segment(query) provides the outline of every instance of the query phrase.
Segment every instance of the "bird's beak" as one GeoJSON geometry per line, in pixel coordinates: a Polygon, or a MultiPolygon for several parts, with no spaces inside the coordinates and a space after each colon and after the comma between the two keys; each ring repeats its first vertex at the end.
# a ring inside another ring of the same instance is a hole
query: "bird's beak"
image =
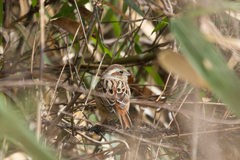
{"type": "Polygon", "coordinates": [[[128,72],[127,71],[126,76],[131,76],[131,74],[132,73],[128,72]]]}

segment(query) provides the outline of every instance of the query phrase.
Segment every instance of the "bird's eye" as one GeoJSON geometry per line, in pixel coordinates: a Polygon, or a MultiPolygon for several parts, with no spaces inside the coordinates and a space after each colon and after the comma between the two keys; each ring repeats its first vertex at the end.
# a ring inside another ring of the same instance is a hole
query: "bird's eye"
{"type": "Polygon", "coordinates": [[[123,74],[123,71],[119,71],[119,73],[123,74]]]}

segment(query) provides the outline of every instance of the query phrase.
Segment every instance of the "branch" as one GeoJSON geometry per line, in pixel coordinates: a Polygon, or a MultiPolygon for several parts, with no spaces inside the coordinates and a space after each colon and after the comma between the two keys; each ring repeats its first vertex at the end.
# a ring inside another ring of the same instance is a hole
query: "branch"
{"type": "MultiPolygon", "coordinates": [[[[146,62],[156,59],[157,52],[152,52],[144,54],[139,54],[137,55],[124,58],[121,58],[113,60],[113,64],[120,64],[133,63],[141,61],[146,62]]],[[[109,64],[111,60],[108,60],[104,62],[107,64],[109,64]]]]}

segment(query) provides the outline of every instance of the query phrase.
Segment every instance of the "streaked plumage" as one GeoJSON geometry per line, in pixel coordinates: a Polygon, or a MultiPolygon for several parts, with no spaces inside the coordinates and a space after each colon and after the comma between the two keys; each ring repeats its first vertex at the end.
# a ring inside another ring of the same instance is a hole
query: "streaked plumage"
{"type": "Polygon", "coordinates": [[[107,118],[113,118],[113,114],[111,113],[115,113],[118,117],[121,123],[123,129],[131,128],[132,126],[132,121],[128,112],[130,104],[130,97],[131,93],[128,84],[127,80],[127,76],[131,75],[123,66],[114,64],[114,65],[109,66],[103,73],[98,83],[95,88],[95,89],[98,93],[102,93],[103,97],[95,97],[97,107],[99,110],[101,114],[101,121],[103,121],[107,118]]]}

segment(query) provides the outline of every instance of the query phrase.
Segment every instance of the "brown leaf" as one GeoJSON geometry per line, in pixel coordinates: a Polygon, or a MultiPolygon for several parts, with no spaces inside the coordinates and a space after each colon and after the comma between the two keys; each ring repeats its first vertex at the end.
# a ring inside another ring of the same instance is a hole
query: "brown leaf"
{"type": "Polygon", "coordinates": [[[206,88],[208,86],[204,79],[199,76],[194,70],[185,58],[181,55],[170,50],[165,50],[158,54],[158,62],[162,67],[164,69],[167,71],[172,71],[172,74],[177,75],[179,75],[179,78],[183,80],[187,80],[192,83],[206,88]]]}
{"type": "Polygon", "coordinates": [[[83,32],[81,24],[69,18],[65,17],[59,17],[61,18],[56,18],[51,20],[51,23],[59,27],[73,35],[75,35],[76,32],[79,26],[80,26],[80,27],[79,31],[77,35],[80,39],[83,35],[83,32]]]}
{"type": "Polygon", "coordinates": [[[86,8],[85,7],[82,3],[80,6],[79,4],[79,9],[81,16],[88,20],[90,20],[92,13],[91,11],[90,11],[86,8]]]}
{"type": "Polygon", "coordinates": [[[226,13],[230,16],[240,21],[240,12],[236,11],[225,11],[225,13],[226,13]]]}
{"type": "MultiPolygon", "coordinates": [[[[81,4],[78,6],[81,16],[88,20],[90,20],[92,13],[92,12],[87,9],[83,4],[81,4]]],[[[75,6],[75,4],[74,0],[69,0],[70,3],[75,6]]]]}

